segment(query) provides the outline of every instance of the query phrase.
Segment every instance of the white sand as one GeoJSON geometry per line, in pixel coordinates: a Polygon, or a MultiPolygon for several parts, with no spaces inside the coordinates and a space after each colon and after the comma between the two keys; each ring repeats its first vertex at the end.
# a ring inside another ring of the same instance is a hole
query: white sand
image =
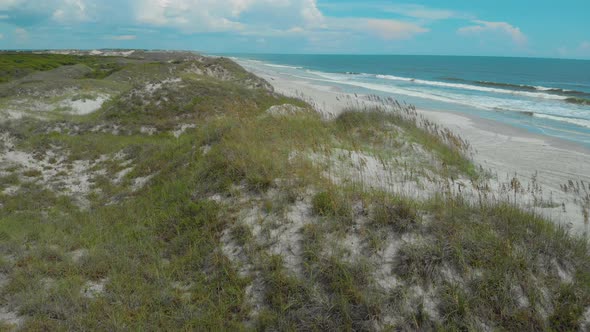
{"type": "Polygon", "coordinates": [[[186,130],[196,128],[196,125],[194,124],[183,124],[178,126],[177,126],[175,130],[172,131],[172,135],[176,138],[178,138],[183,134],[184,134],[186,130]]]}
{"type": "MultiPolygon", "coordinates": [[[[418,110],[420,114],[433,121],[452,130],[468,141],[475,150],[474,161],[495,176],[497,190],[501,183],[508,183],[516,175],[524,186],[532,184],[532,177],[537,174],[536,181],[545,199],[550,199],[563,206],[550,208],[537,208],[534,210],[559,223],[572,227],[572,232],[580,234],[589,228],[585,222],[580,204],[580,194],[562,192],[561,186],[572,180],[575,184],[582,180],[586,185],[590,184],[590,150],[571,142],[531,133],[515,127],[465,114],[430,110],[418,110]]],[[[277,92],[306,100],[327,118],[334,117],[351,105],[367,103],[359,96],[343,94],[338,88],[314,84],[314,82],[294,79],[275,72],[260,72],[250,68],[246,68],[271,83],[277,92]]]]}
{"type": "Polygon", "coordinates": [[[107,101],[111,97],[107,95],[99,95],[92,99],[65,100],[60,106],[70,108],[72,114],[82,115],[86,115],[94,112],[98,110],[102,107],[103,103],[107,101]]]}

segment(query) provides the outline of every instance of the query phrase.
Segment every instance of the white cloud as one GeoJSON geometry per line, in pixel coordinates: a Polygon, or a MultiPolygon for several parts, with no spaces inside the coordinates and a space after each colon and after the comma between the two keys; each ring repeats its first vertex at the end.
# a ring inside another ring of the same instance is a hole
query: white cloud
{"type": "MultiPolygon", "coordinates": [[[[278,37],[301,36],[308,39],[325,37],[329,32],[331,38],[340,36],[342,39],[348,32],[375,35],[386,40],[396,40],[407,39],[419,34],[430,31],[419,24],[398,20],[363,18],[348,18],[326,17],[319,9],[316,0],[231,0],[222,2],[217,0],[135,0],[135,16],[138,22],[154,26],[177,28],[186,33],[219,32],[231,32],[246,36],[263,37],[278,37]]],[[[414,14],[424,16],[446,16],[452,14],[441,11],[431,13],[423,7],[408,7],[414,14]]]]}
{"type": "Polygon", "coordinates": [[[321,26],[324,17],[317,7],[316,0],[231,0],[227,1],[209,0],[134,0],[135,17],[140,23],[177,28],[189,33],[207,32],[244,31],[259,28],[287,29],[298,26],[307,28],[321,26]]]}
{"type": "Polygon", "coordinates": [[[586,58],[590,57],[590,41],[582,41],[575,47],[571,47],[569,48],[564,46],[557,48],[556,52],[558,56],[566,58],[586,58]]]}
{"type": "Polygon", "coordinates": [[[487,32],[499,32],[508,35],[512,39],[514,43],[522,46],[527,43],[527,37],[519,28],[512,25],[506,22],[494,22],[479,20],[472,21],[478,25],[469,26],[458,29],[458,34],[468,35],[479,34],[487,32]]]}
{"type": "MultiPolygon", "coordinates": [[[[113,27],[121,27],[117,30],[121,35],[105,33],[103,38],[114,40],[132,40],[145,31],[156,31],[163,28],[187,34],[214,33],[230,33],[238,37],[246,37],[249,41],[270,44],[273,39],[288,39],[320,45],[330,42],[346,44],[352,37],[361,40],[368,38],[380,38],[386,40],[404,40],[429,31],[424,25],[427,18],[443,18],[453,14],[449,11],[433,9],[421,6],[390,6],[390,9],[406,13],[407,20],[381,19],[366,17],[345,17],[325,16],[318,6],[317,0],[124,0],[114,13],[111,8],[118,0],[28,0],[0,0],[0,8],[11,8],[16,16],[32,14],[36,17],[42,17],[47,21],[73,27],[76,24],[87,22],[99,22],[105,25],[105,31],[113,27]],[[141,30],[133,31],[134,27],[141,30]]],[[[24,32],[21,39],[27,38],[24,32]]],[[[7,15],[14,16],[8,10],[7,15]]]]}
{"type": "Polygon", "coordinates": [[[11,9],[25,1],[21,0],[0,0],[0,10],[7,10],[11,9]]]}
{"type": "Polygon", "coordinates": [[[11,18],[7,15],[0,15],[0,20],[5,20],[11,18]]]}
{"type": "Polygon", "coordinates": [[[17,41],[21,43],[26,41],[28,39],[29,35],[28,31],[26,29],[20,28],[16,28],[14,31],[17,41]]]}
{"type": "Polygon", "coordinates": [[[395,40],[408,39],[418,34],[425,33],[430,30],[415,24],[401,21],[393,20],[367,19],[366,26],[368,30],[376,33],[384,39],[389,40],[395,40]]]}
{"type": "MultiPolygon", "coordinates": [[[[55,9],[63,0],[45,0],[41,1],[35,0],[0,0],[0,11],[9,11],[8,14],[13,14],[9,12],[14,10],[14,11],[31,13],[40,14],[44,15],[48,13],[50,15],[53,9],[55,9]]],[[[13,19],[15,17],[11,15],[13,19]]]]}
{"type": "Polygon", "coordinates": [[[121,41],[126,41],[138,39],[136,35],[118,35],[116,36],[109,36],[108,39],[116,40],[121,41]]]}
{"type": "Polygon", "coordinates": [[[389,5],[382,8],[383,11],[399,14],[404,16],[416,18],[420,19],[433,20],[442,20],[454,18],[461,18],[467,15],[451,10],[441,9],[427,7],[422,5],[408,4],[403,4],[401,5],[389,5]]]}
{"type": "MultiPolygon", "coordinates": [[[[97,1],[87,0],[5,0],[0,0],[0,10],[3,11],[14,11],[17,16],[24,13],[47,17],[58,23],[72,23],[85,21],[89,21],[97,5],[97,1]]],[[[1,18],[4,19],[9,18],[7,15],[2,15],[1,18]]]]}
{"type": "Polygon", "coordinates": [[[333,12],[367,12],[367,11],[391,13],[409,18],[429,21],[433,21],[451,19],[461,19],[472,20],[476,18],[473,15],[468,13],[454,10],[426,6],[418,4],[402,3],[392,3],[395,1],[361,1],[341,3],[339,2],[319,4],[319,8],[328,9],[333,12]]]}
{"type": "Polygon", "coordinates": [[[62,0],[52,14],[52,19],[60,23],[80,22],[89,20],[89,16],[86,3],[82,0],[62,0]]]}
{"type": "Polygon", "coordinates": [[[0,33],[0,40],[4,39],[4,35],[0,33]]]}

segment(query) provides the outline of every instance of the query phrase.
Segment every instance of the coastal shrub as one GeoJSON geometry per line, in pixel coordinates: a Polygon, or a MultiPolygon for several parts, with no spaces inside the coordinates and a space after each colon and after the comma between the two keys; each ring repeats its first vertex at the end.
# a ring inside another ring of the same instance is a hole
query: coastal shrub
{"type": "Polygon", "coordinates": [[[306,274],[311,275],[315,274],[316,263],[317,265],[322,257],[322,251],[326,234],[323,226],[316,223],[308,223],[301,229],[303,241],[302,250],[302,260],[304,263],[304,267],[306,274]]]}
{"type": "Polygon", "coordinates": [[[281,256],[276,255],[272,255],[265,259],[261,275],[265,283],[264,302],[267,307],[259,313],[256,325],[256,330],[279,330],[288,328],[291,329],[314,330],[322,329],[327,324],[337,324],[337,322],[328,319],[330,313],[316,295],[312,285],[286,271],[284,267],[284,262],[281,256]]]}
{"type": "Polygon", "coordinates": [[[202,232],[205,230],[214,230],[218,224],[218,218],[219,208],[216,203],[212,201],[204,200],[194,202],[185,200],[177,203],[177,213],[164,217],[159,226],[161,236],[163,240],[170,240],[192,236],[197,232],[202,232]]]}
{"type": "MultiPolygon", "coordinates": [[[[249,137],[243,137],[243,139],[236,140],[232,139],[237,135],[241,136],[241,134],[235,132],[229,134],[218,145],[214,146],[208,154],[204,165],[202,177],[203,180],[212,184],[211,189],[225,191],[229,188],[231,184],[239,184],[243,181],[247,184],[248,188],[255,191],[265,191],[272,185],[273,181],[280,170],[284,158],[277,156],[280,152],[272,149],[272,147],[264,147],[257,144],[258,143],[249,137]]],[[[243,128],[236,128],[236,131],[243,132],[243,128]]]]}
{"type": "Polygon", "coordinates": [[[447,327],[451,327],[451,330],[464,331],[475,330],[475,325],[473,319],[473,314],[470,305],[472,298],[460,285],[449,283],[445,283],[439,290],[437,295],[440,300],[438,307],[442,316],[445,317],[447,327]]]}
{"type": "Polygon", "coordinates": [[[319,266],[320,272],[319,276],[331,292],[341,295],[346,303],[355,304],[360,304],[366,302],[364,295],[358,286],[368,284],[370,281],[369,269],[361,263],[355,264],[347,263],[333,256],[332,256],[321,261],[319,266]]]}
{"type": "Polygon", "coordinates": [[[348,221],[348,222],[352,220],[353,214],[352,208],[348,200],[340,193],[332,190],[317,193],[312,199],[312,211],[317,215],[325,217],[338,217],[339,220],[348,221]]]}
{"type": "Polygon", "coordinates": [[[416,208],[416,204],[406,199],[392,198],[386,196],[378,199],[374,204],[371,218],[371,222],[378,227],[389,227],[396,232],[401,233],[414,229],[418,226],[420,219],[416,208]]]}
{"type": "Polygon", "coordinates": [[[253,235],[251,230],[249,226],[242,223],[239,223],[233,227],[231,231],[231,234],[233,238],[237,243],[239,245],[243,247],[250,243],[253,239],[253,235]]]}
{"type": "Polygon", "coordinates": [[[0,82],[6,82],[15,79],[21,78],[35,71],[49,71],[64,66],[70,66],[80,64],[88,66],[90,72],[85,75],[84,78],[100,79],[104,78],[122,69],[125,64],[118,63],[119,59],[115,58],[94,56],[81,56],[61,54],[37,54],[25,52],[3,52],[0,56],[0,82]]]}
{"type": "Polygon", "coordinates": [[[364,109],[350,108],[346,109],[341,113],[338,116],[335,120],[335,123],[343,130],[348,131],[352,129],[361,127],[382,125],[384,119],[392,116],[392,114],[387,114],[382,108],[374,107],[376,108],[364,109]]]}
{"type": "Polygon", "coordinates": [[[393,271],[403,279],[415,282],[421,282],[427,284],[437,282],[440,275],[440,269],[447,258],[443,248],[438,243],[426,242],[425,243],[407,244],[401,247],[397,256],[393,271]]]}
{"type": "Polygon", "coordinates": [[[329,293],[333,295],[331,302],[332,313],[331,324],[340,323],[337,329],[352,330],[366,330],[371,325],[371,321],[380,315],[381,309],[379,304],[380,296],[376,293],[369,293],[372,281],[370,275],[370,268],[361,262],[348,263],[339,258],[332,256],[321,261],[319,267],[319,276],[324,286],[329,293]]]}
{"type": "Polygon", "coordinates": [[[335,210],[332,195],[328,192],[320,192],[313,197],[312,204],[312,209],[315,214],[324,216],[327,215],[335,215],[335,210]]]}
{"type": "Polygon", "coordinates": [[[549,323],[552,329],[558,331],[572,331],[578,329],[583,318],[584,311],[590,303],[590,297],[586,294],[577,290],[575,286],[566,284],[560,287],[559,291],[554,301],[555,309],[553,313],[549,318],[549,323]]]}
{"type": "Polygon", "coordinates": [[[23,172],[22,175],[26,177],[38,177],[42,176],[43,173],[39,170],[35,170],[37,169],[33,170],[28,170],[23,172]]]}
{"type": "Polygon", "coordinates": [[[457,177],[461,173],[475,179],[479,176],[478,171],[468,157],[470,145],[460,137],[447,129],[441,128],[436,124],[421,118],[411,106],[402,107],[396,104],[392,107],[387,100],[383,100],[383,105],[365,108],[359,107],[349,107],[335,119],[335,132],[341,139],[346,140],[355,139],[350,143],[355,147],[362,143],[378,143],[379,150],[383,149],[383,143],[378,140],[385,133],[396,133],[398,129],[403,131],[403,140],[417,143],[428,151],[435,154],[441,161],[442,166],[438,171],[445,176],[457,177]]]}

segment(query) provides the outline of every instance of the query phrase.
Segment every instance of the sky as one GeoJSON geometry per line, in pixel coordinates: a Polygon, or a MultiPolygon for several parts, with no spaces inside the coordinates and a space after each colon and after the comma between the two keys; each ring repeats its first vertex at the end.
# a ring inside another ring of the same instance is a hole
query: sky
{"type": "Polygon", "coordinates": [[[351,0],[88,0],[0,0],[0,49],[86,49],[109,48],[174,49],[201,51],[207,53],[403,54],[547,57],[590,59],[590,0],[417,0],[413,1],[351,0]]]}

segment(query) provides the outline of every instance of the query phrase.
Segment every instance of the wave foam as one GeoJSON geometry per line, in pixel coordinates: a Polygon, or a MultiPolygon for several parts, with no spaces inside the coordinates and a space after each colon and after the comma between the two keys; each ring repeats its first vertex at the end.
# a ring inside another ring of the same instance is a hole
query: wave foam
{"type": "Polygon", "coordinates": [[[263,63],[263,65],[276,68],[293,69],[303,69],[302,67],[298,67],[285,65],[272,64],[268,63],[263,63]]]}
{"type": "MultiPolygon", "coordinates": [[[[415,90],[397,86],[342,79],[336,75],[319,72],[307,71],[322,78],[299,77],[303,79],[309,79],[331,83],[341,84],[358,87],[370,90],[413,97],[472,107],[489,111],[512,112],[516,112],[535,116],[539,106],[538,102],[522,100],[514,100],[495,97],[488,97],[450,93],[446,93],[439,91],[435,92],[424,89],[419,90],[415,90]]],[[[581,119],[565,117],[566,120],[559,120],[563,122],[566,121],[578,125],[587,126],[590,121],[581,119]]],[[[562,112],[566,114],[573,111],[555,104],[550,106],[552,110],[562,112]]],[[[562,117],[553,115],[557,119],[562,117]]]]}
{"type": "Polygon", "coordinates": [[[590,128],[590,120],[576,118],[564,117],[538,113],[534,113],[533,115],[534,117],[556,121],[568,123],[587,128],[590,128]]]}
{"type": "MultiPolygon", "coordinates": [[[[540,86],[522,86],[523,89],[535,89],[539,92],[511,90],[492,87],[491,82],[488,87],[475,85],[480,83],[461,80],[465,83],[455,83],[432,81],[389,75],[378,75],[352,72],[346,73],[330,73],[305,69],[299,67],[262,63],[264,66],[278,68],[299,69],[300,76],[291,72],[291,76],[299,79],[352,86],[374,91],[397,95],[401,95],[434,101],[471,107],[488,111],[503,112],[516,112],[543,119],[566,123],[590,129],[590,120],[574,117],[578,111],[560,103],[569,97],[552,93],[557,93],[559,89],[540,86]],[[416,86],[387,84],[376,80],[375,79],[402,81],[416,84],[416,86]],[[493,93],[497,96],[485,96],[461,93],[461,90],[472,90],[493,93]],[[524,99],[512,99],[502,98],[502,94],[531,97],[536,100],[524,99]],[[538,113],[542,108],[555,114],[538,113]],[[438,88],[452,88],[457,90],[441,89],[434,89],[438,88]],[[547,101],[540,105],[541,100],[547,101]],[[422,89],[419,85],[423,85],[422,89]]],[[[519,85],[513,85],[512,89],[517,89],[519,85]]]]}
{"type": "Polygon", "coordinates": [[[402,81],[425,85],[441,87],[485,92],[492,93],[504,94],[519,95],[534,98],[538,98],[558,100],[564,100],[568,97],[553,94],[512,90],[495,88],[485,87],[475,85],[443,82],[423,80],[410,78],[400,77],[389,75],[376,75],[377,78],[389,80],[402,81]]]}

